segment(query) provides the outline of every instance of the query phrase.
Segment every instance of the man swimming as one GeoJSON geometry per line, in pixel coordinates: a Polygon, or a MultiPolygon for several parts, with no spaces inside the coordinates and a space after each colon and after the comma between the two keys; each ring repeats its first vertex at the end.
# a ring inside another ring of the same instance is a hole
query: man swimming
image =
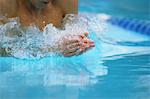
{"type": "MultiPolygon", "coordinates": [[[[33,25],[33,24],[39,27],[40,30],[43,30],[46,25],[50,23],[52,23],[54,26],[59,27],[61,26],[61,22],[65,15],[68,14],[77,14],[77,0],[0,0],[0,16],[4,16],[5,18],[6,19],[0,19],[0,23],[4,24],[7,22],[6,18],[11,18],[19,17],[20,21],[20,22],[23,27],[33,25]]],[[[70,56],[75,55],[81,53],[94,46],[94,42],[87,38],[87,33],[83,33],[82,35],[78,35],[72,39],[65,39],[64,38],[63,43],[60,48],[61,48],[62,54],[66,56],[70,56]],[[82,44],[80,42],[86,42],[82,44]]]]}

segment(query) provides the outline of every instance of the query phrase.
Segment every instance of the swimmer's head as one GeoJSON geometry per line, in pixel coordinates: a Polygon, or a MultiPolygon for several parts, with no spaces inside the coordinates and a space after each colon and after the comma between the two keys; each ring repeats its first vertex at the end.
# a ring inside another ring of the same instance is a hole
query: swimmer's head
{"type": "Polygon", "coordinates": [[[40,9],[46,7],[44,6],[48,5],[51,0],[29,0],[29,1],[33,7],[37,8],[35,9],[40,9]]]}

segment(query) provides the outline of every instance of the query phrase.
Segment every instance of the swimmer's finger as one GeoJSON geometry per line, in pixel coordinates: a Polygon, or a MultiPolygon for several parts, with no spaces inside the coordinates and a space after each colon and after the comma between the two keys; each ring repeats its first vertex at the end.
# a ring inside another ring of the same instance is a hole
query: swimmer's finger
{"type": "Polygon", "coordinates": [[[77,45],[74,45],[70,47],[66,50],[63,52],[74,53],[78,50],[80,49],[80,45],[76,44],[77,45]]]}
{"type": "Polygon", "coordinates": [[[80,53],[84,50],[80,49],[80,47],[76,48],[75,48],[68,50],[70,51],[64,52],[64,56],[71,56],[80,54],[80,53]]]}
{"type": "Polygon", "coordinates": [[[67,50],[64,51],[65,54],[70,53],[75,53],[78,49],[79,51],[79,47],[75,47],[77,48],[74,48],[67,50]]]}
{"type": "Polygon", "coordinates": [[[64,56],[69,57],[70,57],[77,54],[75,52],[71,52],[69,53],[64,53],[64,56]]]}
{"type": "Polygon", "coordinates": [[[86,44],[94,44],[94,41],[91,40],[86,38],[87,39],[85,39],[82,41],[86,44]]]}
{"type": "Polygon", "coordinates": [[[66,43],[66,45],[73,43],[75,43],[79,42],[79,39],[71,39],[73,40],[68,40],[66,43]]]}
{"type": "Polygon", "coordinates": [[[80,55],[86,51],[86,49],[80,49],[79,47],[79,49],[75,51],[74,49],[75,52],[73,52],[65,53],[64,56],[70,57],[74,55],[80,55]]]}
{"type": "Polygon", "coordinates": [[[95,46],[93,42],[93,45],[92,43],[90,44],[85,44],[80,46],[81,52],[84,52],[89,49],[95,46]]]}
{"type": "Polygon", "coordinates": [[[78,49],[75,49],[75,48],[71,50],[66,53],[65,52],[65,56],[70,56],[77,55],[81,55],[82,54],[93,47],[94,47],[94,45],[90,46],[86,47],[88,46],[82,46],[84,45],[80,46],[78,49]]]}
{"type": "Polygon", "coordinates": [[[86,49],[84,48],[80,48],[74,52],[67,54],[70,55],[80,55],[86,51],[86,49]]]}
{"type": "Polygon", "coordinates": [[[87,37],[89,35],[87,34],[89,33],[85,32],[79,36],[81,37],[79,38],[83,39],[87,37]]]}
{"type": "Polygon", "coordinates": [[[88,32],[84,32],[84,34],[87,38],[88,35],[88,32]]]}
{"type": "Polygon", "coordinates": [[[94,41],[88,38],[84,38],[83,40],[89,42],[94,42],[94,41]]]}
{"type": "Polygon", "coordinates": [[[68,44],[67,47],[68,45],[68,49],[71,49],[79,47],[81,44],[77,42],[77,43],[68,44]]]}

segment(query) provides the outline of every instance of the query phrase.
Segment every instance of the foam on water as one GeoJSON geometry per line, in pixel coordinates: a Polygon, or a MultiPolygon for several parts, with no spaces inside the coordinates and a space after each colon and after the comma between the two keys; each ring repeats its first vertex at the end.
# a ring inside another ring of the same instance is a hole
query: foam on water
{"type": "Polygon", "coordinates": [[[93,18],[86,16],[80,16],[80,17],[73,15],[66,15],[62,23],[63,25],[62,29],[60,29],[55,27],[51,24],[49,24],[45,27],[43,32],[42,32],[35,26],[30,26],[26,28],[22,28],[20,27],[19,18],[11,19],[9,19],[9,22],[3,25],[0,25],[0,39],[1,39],[0,43],[1,47],[6,49],[7,53],[8,53],[12,56],[16,57],[17,58],[29,59],[39,58],[51,55],[52,51],[49,50],[49,48],[52,48],[58,52],[57,49],[62,43],[62,39],[64,38],[71,39],[73,38],[73,36],[81,34],[85,32],[94,31],[96,32],[94,33],[98,33],[104,29],[104,25],[102,21],[97,17],[93,17],[93,18]]]}

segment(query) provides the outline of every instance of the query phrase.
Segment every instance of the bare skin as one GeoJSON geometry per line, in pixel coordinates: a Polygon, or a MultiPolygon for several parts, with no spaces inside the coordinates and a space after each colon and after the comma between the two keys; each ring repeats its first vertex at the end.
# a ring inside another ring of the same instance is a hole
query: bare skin
{"type": "MultiPolygon", "coordinates": [[[[33,24],[37,26],[42,30],[47,24],[52,23],[54,26],[59,27],[60,27],[62,19],[63,19],[66,14],[77,14],[77,0],[0,0],[0,16],[4,16],[7,18],[13,18],[18,17],[20,18],[20,22],[23,27],[26,26],[33,25],[33,24]]],[[[63,39],[63,44],[61,45],[59,50],[61,50],[63,55],[68,56],[76,55],[81,53],[94,46],[94,42],[87,38],[88,33],[84,33],[81,35],[79,35],[73,36],[73,40],[63,39]],[[86,42],[85,44],[81,44],[80,42],[86,42]]],[[[3,23],[8,22],[5,19],[0,19],[0,23],[3,23]]]]}

